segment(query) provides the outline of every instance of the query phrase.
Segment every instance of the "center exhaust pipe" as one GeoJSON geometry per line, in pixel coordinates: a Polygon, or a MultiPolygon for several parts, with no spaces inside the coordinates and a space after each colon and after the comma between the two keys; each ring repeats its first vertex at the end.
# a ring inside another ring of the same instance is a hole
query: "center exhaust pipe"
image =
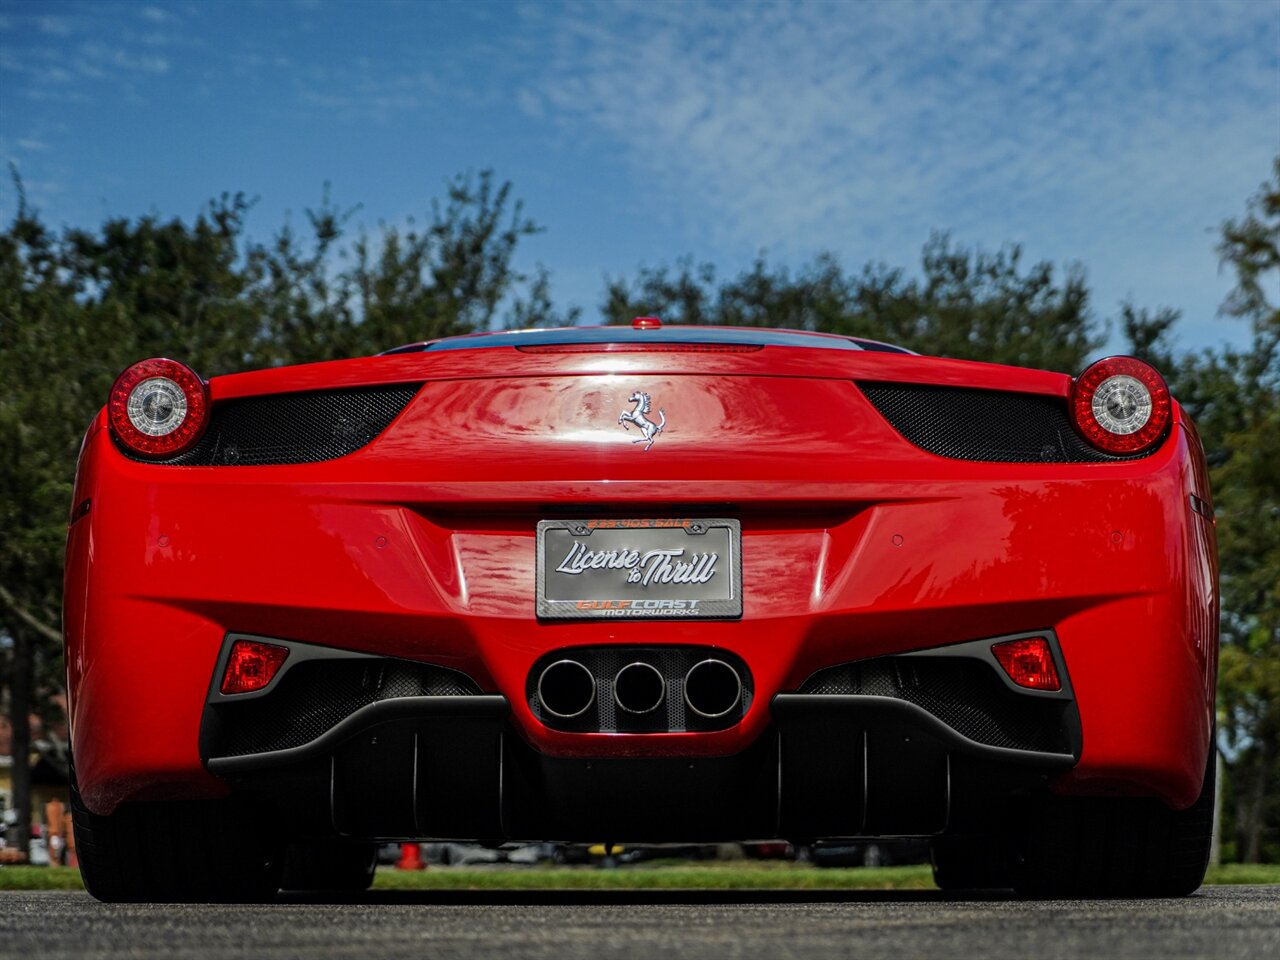
{"type": "Polygon", "coordinates": [[[630,714],[646,714],[656,710],[665,698],[666,682],[661,672],[651,664],[643,662],[633,662],[621,668],[614,678],[613,689],[615,702],[620,709],[630,714]]]}
{"type": "Polygon", "coordinates": [[[585,713],[595,700],[596,692],[596,682],[590,670],[583,664],[575,660],[564,659],[552,663],[543,670],[537,682],[538,701],[546,712],[558,718],[565,719],[573,718],[585,713]]]}
{"type": "Polygon", "coordinates": [[[709,719],[723,717],[739,705],[742,695],[742,681],[736,670],[726,662],[716,659],[708,659],[696,663],[686,674],[683,686],[686,705],[698,716],[709,719]]]}

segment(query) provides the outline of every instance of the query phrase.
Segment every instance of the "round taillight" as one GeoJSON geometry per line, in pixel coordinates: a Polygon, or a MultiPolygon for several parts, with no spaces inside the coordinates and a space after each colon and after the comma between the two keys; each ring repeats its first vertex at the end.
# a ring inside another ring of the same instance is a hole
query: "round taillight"
{"type": "Polygon", "coordinates": [[[1122,454],[1138,453],[1151,448],[1164,436],[1171,417],[1171,400],[1169,390],[1163,377],[1149,364],[1135,358],[1122,356],[1103,359],[1090,366],[1074,381],[1070,401],[1073,422],[1083,437],[1094,446],[1109,453],[1122,454]]]}
{"type": "Polygon", "coordinates": [[[141,457],[158,459],[177,455],[191,448],[200,438],[207,424],[209,407],[208,385],[190,368],[174,360],[159,358],[142,361],[127,368],[114,382],[108,401],[108,416],[114,435],[129,450],[141,457]]]}

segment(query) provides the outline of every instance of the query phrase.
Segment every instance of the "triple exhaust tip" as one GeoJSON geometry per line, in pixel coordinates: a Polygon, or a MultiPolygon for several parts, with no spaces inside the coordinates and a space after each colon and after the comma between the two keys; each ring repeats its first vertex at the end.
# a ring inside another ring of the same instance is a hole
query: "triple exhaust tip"
{"type": "Polygon", "coordinates": [[[698,716],[709,719],[723,717],[737,706],[742,696],[742,683],[738,672],[726,662],[716,659],[706,659],[695,664],[685,675],[683,686],[685,704],[698,716]]]}
{"type": "Polygon", "coordinates": [[[638,714],[652,713],[664,700],[666,693],[666,682],[661,672],[651,664],[643,662],[633,662],[621,668],[616,675],[613,684],[614,699],[618,707],[627,713],[638,714]]]}
{"type": "MultiPolygon", "coordinates": [[[[683,699],[693,714],[706,719],[716,719],[728,714],[740,703],[743,691],[741,678],[736,669],[724,661],[712,658],[695,663],[684,676],[683,699]]],[[[595,701],[597,690],[596,680],[589,669],[577,660],[563,659],[551,663],[542,671],[537,684],[538,699],[546,713],[561,719],[572,719],[585,713],[595,701]]],[[[618,708],[628,714],[641,715],[655,711],[666,699],[667,685],[661,671],[650,663],[638,661],[627,664],[618,671],[613,680],[613,698],[618,708]]]]}
{"type": "Polygon", "coordinates": [[[583,664],[574,660],[564,659],[553,662],[544,669],[538,680],[537,689],[538,700],[546,711],[556,717],[564,719],[574,718],[586,712],[595,700],[596,692],[596,681],[590,670],[583,664]]]}

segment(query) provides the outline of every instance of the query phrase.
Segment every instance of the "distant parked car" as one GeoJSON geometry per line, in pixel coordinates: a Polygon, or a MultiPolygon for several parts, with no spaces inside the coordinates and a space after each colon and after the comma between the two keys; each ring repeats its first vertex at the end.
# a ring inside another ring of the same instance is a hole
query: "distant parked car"
{"type": "Polygon", "coordinates": [[[878,867],[928,863],[930,859],[930,842],[922,839],[881,839],[860,842],[842,841],[826,841],[801,846],[797,852],[797,859],[825,867],[878,867]]]}
{"type": "Polygon", "coordinates": [[[752,859],[793,859],[795,855],[795,847],[787,841],[775,840],[767,841],[752,841],[744,842],[742,846],[745,856],[752,859]]]}
{"type": "Polygon", "coordinates": [[[426,855],[428,862],[457,866],[482,864],[503,863],[532,865],[551,857],[550,845],[528,844],[506,844],[496,847],[448,842],[426,844],[426,855]]]}

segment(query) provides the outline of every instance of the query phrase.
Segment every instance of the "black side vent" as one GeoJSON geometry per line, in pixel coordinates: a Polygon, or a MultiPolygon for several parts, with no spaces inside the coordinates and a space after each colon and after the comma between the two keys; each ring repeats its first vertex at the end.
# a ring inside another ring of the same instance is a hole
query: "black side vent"
{"type": "Polygon", "coordinates": [[[937,455],[961,460],[1022,463],[1112,462],[1146,457],[1155,449],[1134,455],[1113,455],[1097,450],[1082,439],[1072,427],[1065,401],[1056,397],[989,390],[892,383],[858,383],[859,387],[888,422],[914,445],[937,455]]]}
{"type": "Polygon", "coordinates": [[[292,668],[280,679],[276,688],[265,695],[240,702],[221,702],[212,706],[211,757],[233,757],[297,747],[314,740],[363,707],[393,698],[467,696],[481,693],[473,681],[463,674],[445,668],[392,659],[363,658],[306,661],[292,668]]]}
{"type": "Polygon", "coordinates": [[[986,745],[1039,752],[1072,753],[1067,714],[1070,701],[1023,695],[1011,691],[987,664],[969,658],[897,657],[850,663],[825,669],[810,677],[798,692],[803,694],[876,696],[904,700],[918,705],[970,740],[986,745]]]}
{"type": "MultiPolygon", "coordinates": [[[[421,384],[398,384],[338,390],[279,394],[223,401],[214,404],[211,423],[197,445],[182,455],[158,462],[169,465],[204,466],[249,466],[312,463],[335,459],[358,450],[374,440],[409,403],[421,384]]],[[[121,447],[126,456],[140,459],[121,447]]]]}

